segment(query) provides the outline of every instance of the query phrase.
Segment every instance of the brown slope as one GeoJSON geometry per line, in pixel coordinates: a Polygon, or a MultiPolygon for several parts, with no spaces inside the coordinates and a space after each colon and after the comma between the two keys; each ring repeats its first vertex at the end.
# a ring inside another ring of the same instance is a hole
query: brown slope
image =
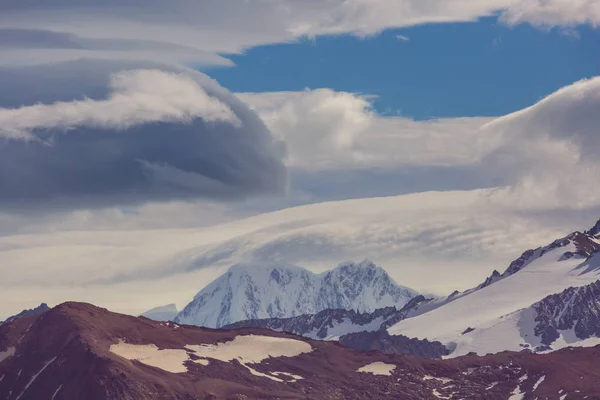
{"type": "Polygon", "coordinates": [[[0,328],[0,354],[10,348],[15,348],[15,354],[0,361],[0,399],[12,400],[65,399],[71,400],[84,399],[321,399],[404,399],[411,400],[448,398],[455,399],[507,399],[518,386],[525,395],[524,399],[558,399],[566,393],[566,399],[600,399],[600,348],[570,349],[546,355],[533,355],[525,353],[505,353],[484,357],[465,357],[444,361],[428,360],[409,356],[387,355],[377,352],[361,353],[330,342],[314,341],[292,335],[256,329],[216,330],[162,323],[114,313],[88,304],[64,303],[38,317],[24,318],[0,328]],[[182,349],[187,345],[211,344],[232,341],[236,336],[249,334],[295,339],[309,343],[313,351],[296,356],[271,358],[251,367],[267,375],[275,371],[288,372],[305,378],[294,382],[277,382],[251,373],[237,361],[225,362],[211,359],[208,367],[187,360],[188,372],[173,373],[135,361],[129,361],[109,351],[110,346],[122,340],[132,344],[154,344],[162,349],[182,349]],[[389,377],[356,372],[360,368],[377,360],[397,366],[389,377]],[[544,380],[532,394],[533,387],[543,375],[544,380]]]}

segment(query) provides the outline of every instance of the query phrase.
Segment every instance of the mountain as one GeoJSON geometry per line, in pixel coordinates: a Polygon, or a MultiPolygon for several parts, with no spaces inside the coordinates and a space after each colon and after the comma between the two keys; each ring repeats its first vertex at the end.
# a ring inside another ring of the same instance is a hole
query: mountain
{"type": "Polygon", "coordinates": [[[572,400],[600,398],[600,348],[568,349],[545,355],[509,352],[485,357],[468,356],[447,360],[429,360],[410,356],[386,355],[379,352],[358,352],[327,341],[316,341],[288,334],[256,329],[216,330],[156,321],[119,314],[84,303],[64,303],[41,315],[21,318],[0,327],[0,398],[8,400],[145,400],[193,400],[291,399],[330,400],[338,399],[353,400],[389,399],[420,400],[461,399],[565,399],[572,400]]]}
{"type": "Polygon", "coordinates": [[[593,345],[600,342],[595,331],[597,282],[600,272],[600,221],[591,229],[584,232],[574,232],[543,247],[526,251],[501,274],[496,271],[484,282],[475,288],[421,305],[407,314],[407,318],[389,327],[388,333],[441,342],[452,351],[451,356],[458,356],[474,352],[478,354],[494,353],[506,350],[526,350],[540,352],[559,349],[568,345],[593,345]]]}
{"type": "Polygon", "coordinates": [[[425,340],[411,339],[404,336],[390,336],[385,328],[405,318],[408,313],[420,304],[431,300],[419,295],[408,302],[404,307],[399,310],[394,307],[381,308],[369,313],[359,313],[353,310],[327,309],[313,315],[304,315],[288,318],[273,318],[241,321],[224,326],[223,329],[255,328],[267,329],[279,332],[291,333],[313,339],[322,340],[336,340],[348,347],[362,351],[377,350],[389,354],[409,354],[429,358],[440,358],[450,353],[441,343],[425,340]]]}
{"type": "Polygon", "coordinates": [[[420,295],[410,300],[400,311],[395,307],[387,307],[366,313],[357,312],[353,310],[333,309],[324,310],[314,314],[308,314],[287,318],[274,318],[247,320],[225,325],[223,329],[254,328],[259,328],[291,333],[309,338],[321,340],[338,340],[342,336],[349,333],[380,330],[387,321],[403,319],[405,314],[417,304],[426,300],[420,295]]]}
{"type": "Polygon", "coordinates": [[[242,320],[269,318],[282,318],[315,313],[328,309],[356,310],[360,312],[370,312],[382,307],[391,306],[402,307],[419,293],[408,288],[397,285],[384,270],[366,259],[360,263],[345,263],[332,270],[317,274],[296,266],[274,266],[243,264],[233,266],[227,272],[200,291],[195,297],[175,318],[175,322],[208,327],[219,327],[242,320]]]}
{"type": "Polygon", "coordinates": [[[149,310],[140,315],[141,316],[157,321],[170,321],[174,320],[178,313],[178,311],[175,304],[168,304],[170,305],[160,306],[149,310]]]}
{"type": "Polygon", "coordinates": [[[24,310],[17,314],[8,318],[5,321],[1,322],[0,320],[0,324],[6,324],[23,317],[32,316],[40,314],[50,309],[48,305],[45,303],[41,303],[38,307],[31,309],[24,310]]]}

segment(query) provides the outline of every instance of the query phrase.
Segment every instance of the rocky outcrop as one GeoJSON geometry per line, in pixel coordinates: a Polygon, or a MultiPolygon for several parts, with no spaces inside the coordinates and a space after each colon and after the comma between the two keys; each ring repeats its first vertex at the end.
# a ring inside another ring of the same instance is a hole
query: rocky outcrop
{"type": "Polygon", "coordinates": [[[549,346],[561,336],[561,331],[570,331],[576,338],[581,340],[593,337],[600,337],[600,280],[586,286],[569,288],[560,293],[548,296],[533,306],[537,314],[536,323],[534,330],[535,334],[541,338],[542,343],[549,346]]]}
{"type": "Polygon", "coordinates": [[[431,342],[427,340],[421,340],[400,335],[390,335],[385,329],[373,332],[367,332],[351,333],[343,336],[338,340],[343,345],[356,350],[365,351],[376,350],[388,354],[403,354],[434,359],[440,359],[444,356],[450,354],[449,350],[440,342],[431,342]]]}
{"type": "Polygon", "coordinates": [[[11,322],[17,319],[30,316],[34,316],[45,312],[49,310],[50,308],[46,303],[42,303],[38,307],[31,309],[24,310],[17,314],[8,318],[4,321],[0,323],[1,324],[3,324],[11,322]]]}

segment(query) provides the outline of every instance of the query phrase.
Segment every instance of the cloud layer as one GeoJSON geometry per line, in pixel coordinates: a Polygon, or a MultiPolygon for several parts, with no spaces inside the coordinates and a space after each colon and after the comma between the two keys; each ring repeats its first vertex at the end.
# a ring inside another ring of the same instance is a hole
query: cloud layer
{"type": "Polygon", "coordinates": [[[218,54],[237,53],[254,46],[292,41],[304,36],[350,33],[363,36],[377,33],[387,28],[411,26],[428,23],[471,21],[484,16],[497,15],[507,24],[530,23],[541,26],[570,26],[584,23],[596,25],[600,22],[600,7],[595,0],[332,0],[276,0],[247,1],[243,0],[205,0],[201,2],[189,0],[174,0],[167,3],[158,0],[90,1],[61,0],[50,2],[34,0],[25,2],[8,1],[0,5],[0,63],[29,64],[92,57],[107,59],[140,59],[163,62],[216,64],[227,65],[231,62],[218,54]]]}
{"type": "Polygon", "coordinates": [[[286,171],[281,161],[282,151],[260,119],[242,103],[204,75],[192,71],[127,68],[109,64],[103,67],[79,62],[52,68],[30,68],[1,75],[0,87],[24,89],[17,95],[0,99],[0,204],[7,207],[34,205],[72,207],[135,203],[156,200],[190,199],[202,197],[232,198],[261,193],[280,192],[286,187],[286,171]],[[35,87],[35,79],[47,79],[52,85],[35,87]],[[86,68],[94,69],[93,76],[86,72],[86,68]],[[41,96],[44,104],[35,104],[41,96]]]}

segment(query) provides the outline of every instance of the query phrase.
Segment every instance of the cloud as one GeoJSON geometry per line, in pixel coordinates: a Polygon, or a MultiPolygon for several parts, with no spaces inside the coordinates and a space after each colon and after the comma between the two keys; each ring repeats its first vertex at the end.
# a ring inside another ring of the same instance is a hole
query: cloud
{"type": "Polygon", "coordinates": [[[133,70],[117,73],[111,76],[109,87],[110,92],[106,100],[97,100],[87,99],[68,102],[56,102],[52,104],[39,104],[12,109],[0,109],[0,137],[27,140],[36,140],[37,136],[31,133],[34,129],[57,130],[67,132],[75,128],[86,127],[123,130],[139,125],[161,122],[190,123],[198,118],[208,122],[228,122],[239,125],[240,122],[229,107],[221,101],[208,95],[191,77],[183,74],[173,74],[157,70],[133,70]]]}
{"type": "Polygon", "coordinates": [[[600,136],[597,129],[600,124],[600,76],[566,86],[526,109],[498,118],[457,118],[423,121],[415,121],[407,118],[381,116],[373,112],[368,96],[323,89],[265,94],[237,94],[256,110],[273,132],[288,144],[287,164],[293,171],[293,177],[313,199],[357,197],[362,190],[372,196],[405,193],[412,191],[487,188],[495,186],[506,187],[495,197],[499,201],[516,204],[530,211],[557,208],[592,208],[600,205],[600,190],[593,183],[600,174],[600,136]]]}
{"type": "Polygon", "coordinates": [[[287,163],[290,167],[316,171],[383,168],[388,169],[404,166],[446,166],[473,164],[494,145],[494,135],[482,135],[477,131],[480,126],[492,120],[492,118],[458,118],[421,121],[415,121],[409,118],[379,116],[371,109],[371,97],[345,92],[338,92],[328,89],[317,89],[300,92],[259,93],[241,93],[235,94],[256,110],[271,130],[286,143],[288,151],[287,163]]]}
{"type": "Polygon", "coordinates": [[[499,146],[487,155],[481,162],[489,167],[505,173],[511,186],[510,196],[507,201],[518,202],[522,207],[538,209],[561,207],[586,208],[600,205],[600,190],[594,183],[600,175],[600,162],[597,156],[600,151],[600,136],[597,128],[600,123],[600,76],[592,79],[580,81],[565,87],[546,97],[536,104],[528,108],[495,120],[482,127],[481,132],[499,137],[499,146]]]}
{"type": "Polygon", "coordinates": [[[406,42],[410,41],[410,38],[406,36],[402,35],[398,34],[400,35],[396,35],[396,39],[398,39],[400,41],[406,42]]]}
{"type": "Polygon", "coordinates": [[[77,62],[49,67],[34,67],[16,70],[6,68],[0,76],[0,86],[6,90],[0,100],[0,203],[5,207],[83,207],[208,197],[237,198],[255,194],[280,192],[286,188],[286,170],[281,162],[282,146],[274,142],[269,131],[255,114],[237,99],[204,75],[197,72],[180,69],[135,68],[114,64],[77,62]],[[36,86],[36,80],[44,80],[48,85],[36,86]]]}
{"type": "Polygon", "coordinates": [[[335,34],[373,35],[387,28],[396,28],[431,23],[474,21],[484,16],[499,15],[506,24],[530,23],[541,26],[571,26],[577,24],[597,25],[600,21],[600,10],[595,0],[362,0],[308,0],[300,2],[292,0],[271,1],[221,0],[207,0],[200,2],[189,0],[174,0],[168,3],[157,0],[91,1],[60,0],[49,3],[39,0],[25,2],[4,2],[0,7],[0,63],[29,64],[40,62],[72,60],[87,57],[146,60],[175,63],[198,64],[231,64],[219,54],[241,53],[248,48],[266,44],[290,42],[302,37],[335,34]]]}

